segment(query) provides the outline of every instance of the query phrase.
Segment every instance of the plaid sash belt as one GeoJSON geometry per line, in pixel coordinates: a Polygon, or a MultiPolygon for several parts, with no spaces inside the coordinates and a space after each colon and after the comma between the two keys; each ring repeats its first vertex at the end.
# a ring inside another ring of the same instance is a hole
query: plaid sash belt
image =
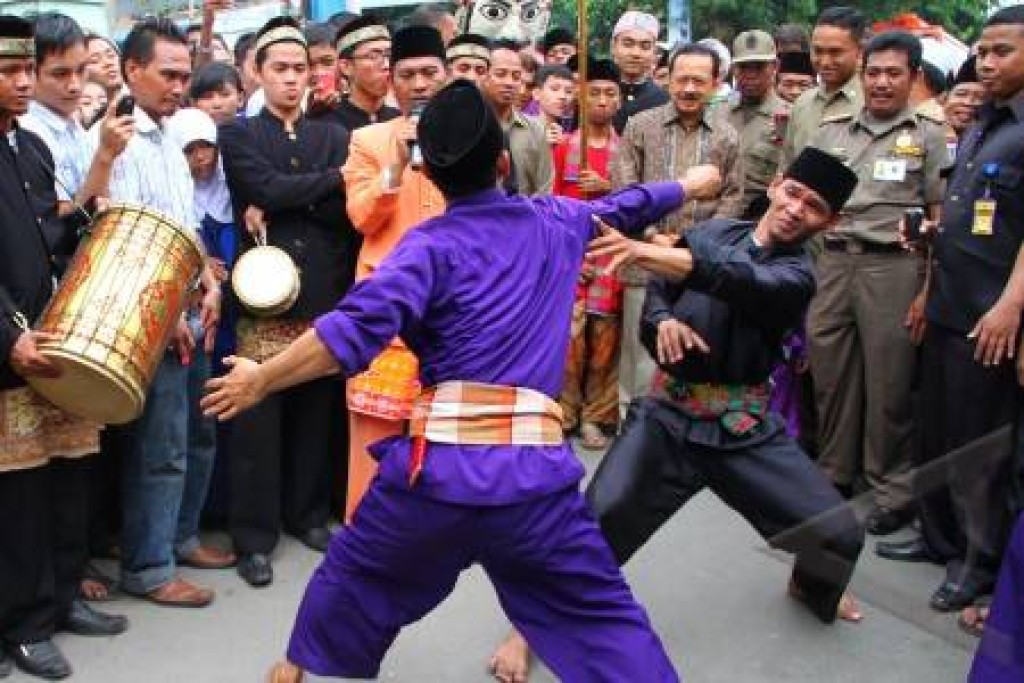
{"type": "Polygon", "coordinates": [[[555,445],[563,443],[562,410],[558,403],[542,393],[526,388],[458,381],[450,381],[423,390],[416,399],[408,425],[408,433],[412,440],[412,452],[409,467],[409,484],[413,486],[422,471],[426,455],[427,442],[452,444],[483,445],[555,445]]]}
{"type": "Polygon", "coordinates": [[[691,418],[699,420],[718,420],[724,429],[734,436],[741,437],[747,435],[761,423],[768,411],[769,393],[769,383],[754,385],[724,384],[712,384],[706,383],[696,384],[686,383],[670,377],[664,377],[660,397],[669,400],[691,418]]]}

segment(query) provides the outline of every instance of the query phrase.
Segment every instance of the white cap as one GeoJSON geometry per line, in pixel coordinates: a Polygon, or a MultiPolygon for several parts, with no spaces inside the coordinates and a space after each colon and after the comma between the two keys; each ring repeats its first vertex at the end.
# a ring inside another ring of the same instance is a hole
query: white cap
{"type": "Polygon", "coordinates": [[[660,26],[657,18],[650,14],[634,10],[628,10],[619,19],[614,27],[612,37],[616,37],[621,33],[628,30],[637,30],[649,33],[653,39],[657,39],[660,30],[660,26]]]}
{"type": "Polygon", "coordinates": [[[180,110],[167,120],[167,133],[177,145],[184,150],[188,145],[198,141],[206,142],[213,145],[217,145],[217,128],[215,123],[209,115],[197,108],[186,108],[180,110]]]}
{"type": "Polygon", "coordinates": [[[720,70],[718,76],[723,79],[731,67],[732,59],[731,54],[727,46],[716,38],[705,38],[697,41],[697,44],[710,48],[718,53],[720,60],[720,70]]]}

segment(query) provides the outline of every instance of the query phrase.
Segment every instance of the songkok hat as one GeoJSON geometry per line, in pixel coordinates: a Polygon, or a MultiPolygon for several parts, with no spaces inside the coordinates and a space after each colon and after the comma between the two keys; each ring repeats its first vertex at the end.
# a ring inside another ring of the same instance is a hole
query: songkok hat
{"type": "Polygon", "coordinates": [[[392,48],[391,64],[394,65],[405,59],[420,57],[436,57],[442,61],[446,62],[445,47],[441,34],[434,27],[419,25],[411,25],[398,30],[392,38],[392,48]]]}
{"type": "Polygon", "coordinates": [[[306,47],[307,41],[297,22],[292,17],[273,17],[261,28],[257,34],[255,45],[255,51],[257,55],[264,50],[275,44],[286,42],[294,42],[306,47]]]}
{"type": "Polygon", "coordinates": [[[978,83],[979,80],[976,68],[976,55],[971,55],[961,66],[952,80],[951,88],[964,83],[978,83]]]}
{"type": "Polygon", "coordinates": [[[774,40],[770,34],[761,30],[749,30],[738,34],[733,42],[733,64],[756,62],[771,62],[776,60],[777,54],[774,40]]]}
{"type": "Polygon", "coordinates": [[[814,191],[821,196],[835,213],[839,213],[852,194],[858,182],[856,174],[835,157],[813,146],[806,146],[784,172],[784,177],[796,180],[814,191]]]}
{"type": "MultiPolygon", "coordinates": [[[[603,81],[609,81],[619,84],[621,75],[619,69],[612,60],[606,59],[598,59],[588,56],[587,65],[586,82],[603,81]]],[[[578,73],[579,59],[578,55],[575,55],[569,59],[566,65],[573,73],[578,73]]]]}
{"type": "Polygon", "coordinates": [[[339,31],[335,40],[335,46],[338,54],[349,55],[360,44],[367,42],[381,40],[390,40],[391,36],[389,30],[382,20],[372,15],[366,15],[355,18],[344,25],[339,31]]]}
{"type": "Polygon", "coordinates": [[[548,31],[542,39],[541,44],[542,52],[545,54],[558,45],[569,45],[576,46],[577,41],[575,35],[567,29],[560,27],[555,27],[548,31]]]}
{"type": "Polygon", "coordinates": [[[417,135],[428,175],[436,180],[459,179],[480,175],[492,168],[503,148],[503,131],[492,109],[484,99],[478,87],[465,79],[457,79],[438,92],[426,105],[417,125],[417,135]]]}
{"type": "Polygon", "coordinates": [[[477,34],[466,33],[456,37],[449,42],[446,52],[446,60],[450,62],[462,57],[470,57],[482,60],[488,64],[492,63],[490,54],[491,48],[490,41],[485,37],[477,34]]]}
{"type": "Polygon", "coordinates": [[[178,111],[167,120],[167,128],[170,138],[183,150],[191,144],[200,141],[215,145],[217,144],[217,127],[212,118],[202,110],[195,108],[186,108],[178,111]]]}
{"type": "Polygon", "coordinates": [[[652,39],[656,39],[660,30],[660,26],[658,21],[653,15],[635,10],[630,10],[623,13],[615,25],[612,36],[614,38],[624,31],[631,30],[639,30],[650,34],[652,39]]]}
{"type": "Polygon", "coordinates": [[[801,74],[813,77],[816,75],[808,52],[798,51],[782,52],[779,57],[779,73],[801,74]]]}
{"type": "Polygon", "coordinates": [[[7,15],[2,15],[0,19],[0,57],[19,58],[29,58],[35,56],[35,50],[34,31],[32,23],[19,17],[7,15]]]}

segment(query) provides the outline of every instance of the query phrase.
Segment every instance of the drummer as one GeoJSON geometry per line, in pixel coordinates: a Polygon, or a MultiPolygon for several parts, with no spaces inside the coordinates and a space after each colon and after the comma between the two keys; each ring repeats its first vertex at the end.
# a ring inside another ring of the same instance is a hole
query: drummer
{"type": "MultiPolygon", "coordinates": [[[[83,457],[98,452],[99,426],[61,412],[25,385],[26,377],[51,375],[57,370],[39,354],[37,343],[47,338],[27,327],[37,318],[53,293],[54,236],[64,231],[56,219],[57,207],[52,155],[41,138],[20,127],[15,117],[24,114],[35,87],[35,44],[32,25],[18,17],[0,16],[0,221],[0,550],[0,638],[8,652],[0,651],[0,679],[9,673],[13,662],[26,673],[57,679],[71,674],[71,667],[51,638],[59,628],[83,635],[114,635],[126,630],[127,619],[100,614],[75,598],[87,554],[87,466],[83,457]]],[[[68,50],[41,51],[43,59],[62,59],[68,50]]]]}

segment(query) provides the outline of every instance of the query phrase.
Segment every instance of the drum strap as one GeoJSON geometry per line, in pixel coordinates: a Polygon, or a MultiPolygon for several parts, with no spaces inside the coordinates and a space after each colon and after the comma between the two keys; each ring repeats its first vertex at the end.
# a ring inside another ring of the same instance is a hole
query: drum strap
{"type": "Polygon", "coordinates": [[[23,331],[28,331],[28,322],[26,317],[17,307],[4,287],[0,285],[0,313],[2,313],[3,317],[7,318],[23,331]]]}

